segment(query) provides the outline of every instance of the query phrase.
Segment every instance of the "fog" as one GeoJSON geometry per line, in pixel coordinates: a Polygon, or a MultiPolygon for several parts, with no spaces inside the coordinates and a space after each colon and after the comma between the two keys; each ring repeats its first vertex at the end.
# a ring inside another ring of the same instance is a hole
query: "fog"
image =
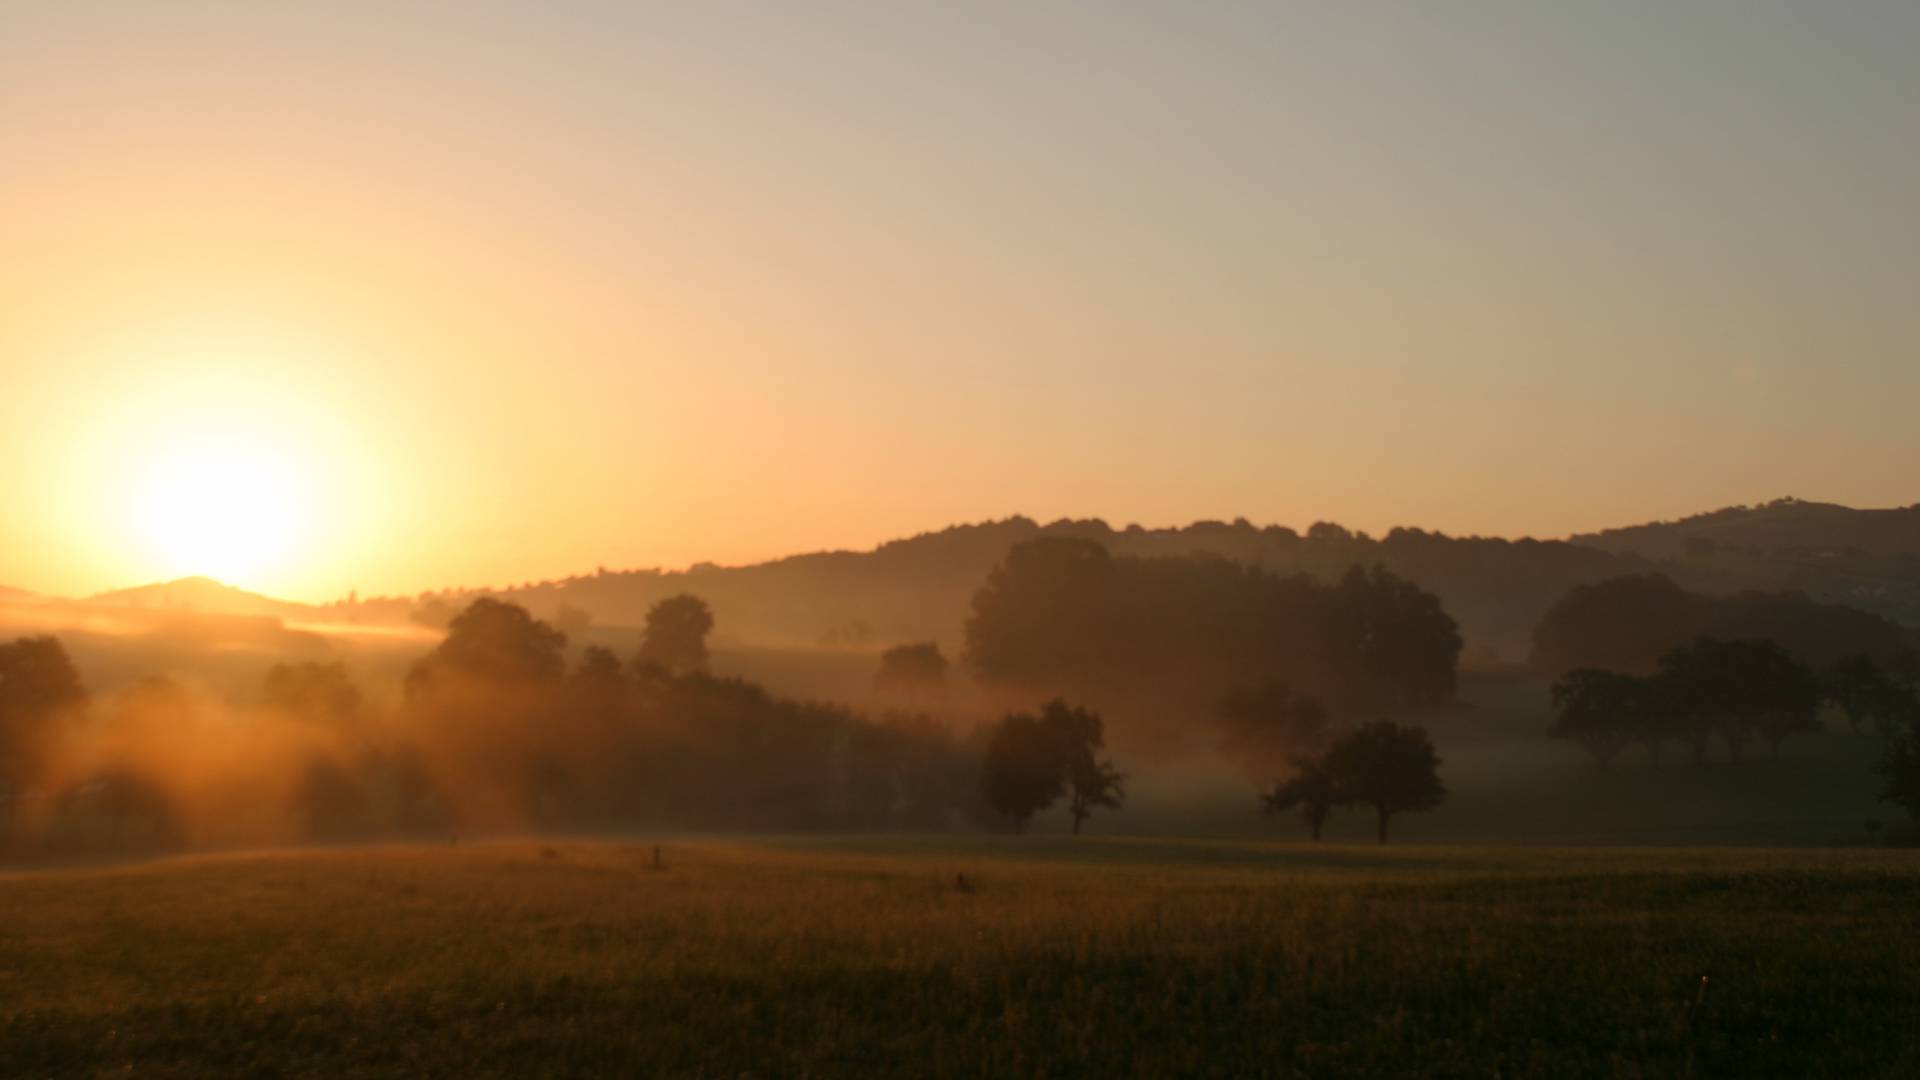
{"type": "MultiPolygon", "coordinates": [[[[1481,662],[1441,595],[1376,564],[1328,576],[1282,572],[1201,549],[1132,556],[1090,531],[1049,529],[1005,549],[945,617],[946,590],[930,589],[920,619],[954,629],[918,640],[883,635],[887,615],[850,616],[863,592],[816,616],[836,632],[799,644],[768,631],[801,596],[769,577],[766,601],[742,628],[694,593],[662,597],[631,618],[565,603],[519,604],[538,589],[418,601],[397,619],[379,617],[384,600],[312,608],[241,596],[238,613],[188,609],[226,596],[215,582],[76,601],[14,595],[0,603],[0,642],[16,653],[0,667],[0,819],[8,859],[394,839],[438,842],[522,832],[1063,830],[1294,836],[1300,787],[1363,730],[1384,724],[1427,748],[1439,781],[1402,833],[1410,838],[1542,841],[1721,839],[1859,841],[1879,814],[1874,735],[1897,725],[1914,677],[1911,631],[1877,615],[1792,594],[1695,595],[1661,575],[1633,574],[1576,584],[1542,605],[1527,664],[1481,662]],[[1563,696],[1559,677],[1584,665],[1639,679],[1698,634],[1770,644],[1825,711],[1783,714],[1764,702],[1655,729],[1610,704],[1563,696]],[[1022,718],[1044,729],[1056,698],[1078,719],[1010,758],[1022,718]],[[1685,771],[1646,756],[1688,746],[1703,766],[1685,771]],[[1763,733],[1774,755],[1757,765],[1741,752],[1763,733]]],[[[1363,836],[1368,803],[1343,793],[1321,810],[1331,836],[1363,836]]],[[[1356,543],[1320,529],[1313,543],[1356,543]]]]}

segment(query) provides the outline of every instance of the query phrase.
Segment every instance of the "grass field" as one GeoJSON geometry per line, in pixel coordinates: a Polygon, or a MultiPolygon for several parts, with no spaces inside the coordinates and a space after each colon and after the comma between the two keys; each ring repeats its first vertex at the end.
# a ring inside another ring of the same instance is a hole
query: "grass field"
{"type": "Polygon", "coordinates": [[[374,1074],[501,1075],[1702,1075],[1914,1075],[1920,1068],[1920,855],[1877,851],[1369,848],[1219,842],[984,837],[737,842],[668,840],[656,871],[649,842],[532,842],[207,856],[116,867],[0,874],[0,1070],[16,1075],[374,1074]]]}

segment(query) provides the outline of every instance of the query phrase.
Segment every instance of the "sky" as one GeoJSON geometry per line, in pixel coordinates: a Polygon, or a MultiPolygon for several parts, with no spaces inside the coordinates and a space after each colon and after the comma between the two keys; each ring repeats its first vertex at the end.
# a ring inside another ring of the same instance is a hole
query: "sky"
{"type": "Polygon", "coordinates": [[[1920,3],[1703,2],[740,4],[0,0],[0,584],[70,595],[202,572],[297,600],[492,585],[614,568],[745,562],[1019,514],[1166,525],[1207,518],[1547,537],[1790,495],[1871,507],[1920,502],[1920,3]]]}

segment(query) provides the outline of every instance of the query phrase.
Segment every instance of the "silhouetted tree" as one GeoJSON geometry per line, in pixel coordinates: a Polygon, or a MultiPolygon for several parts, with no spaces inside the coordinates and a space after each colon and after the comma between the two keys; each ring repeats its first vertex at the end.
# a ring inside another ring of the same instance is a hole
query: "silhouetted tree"
{"type": "Polygon", "coordinates": [[[1041,718],[1043,724],[1058,742],[1058,755],[1064,766],[1073,832],[1076,836],[1094,807],[1120,808],[1124,803],[1123,776],[1109,762],[1097,758],[1104,745],[1104,724],[1100,716],[1086,709],[1072,706],[1059,698],[1043,706],[1041,718]]]}
{"type": "Polygon", "coordinates": [[[1447,704],[1455,698],[1457,661],[1463,643],[1456,624],[1434,595],[1377,565],[1369,569],[1352,567],[1330,596],[1330,610],[1324,618],[1331,636],[1328,658],[1344,676],[1339,699],[1353,706],[1403,708],[1447,704]]]}
{"type": "Polygon", "coordinates": [[[1109,674],[1118,609],[1114,561],[1104,546],[1089,540],[1045,536],[1014,546],[974,597],[966,629],[966,660],[984,680],[1019,685],[1080,685],[1101,681],[1109,674]]]}
{"type": "Polygon", "coordinates": [[[1853,731],[1857,734],[1865,724],[1884,736],[1893,730],[1896,720],[1915,710],[1915,690],[1886,672],[1868,656],[1859,655],[1828,670],[1821,682],[1823,696],[1843,710],[1853,731]]]}
{"type": "Polygon", "coordinates": [[[1324,755],[1303,755],[1295,760],[1293,776],[1277,785],[1262,797],[1263,812],[1271,814],[1298,809],[1302,820],[1310,829],[1313,840],[1320,841],[1324,824],[1334,806],[1342,801],[1342,795],[1324,755]]]}
{"type": "Polygon", "coordinates": [[[1549,609],[1535,630],[1531,662],[1536,671],[1551,678],[1581,666],[1625,674],[1649,674],[1666,653],[1701,638],[1725,641],[1773,640],[1799,663],[1827,671],[1852,657],[1865,654],[1879,663],[1895,663],[1908,651],[1903,628],[1885,618],[1838,604],[1816,603],[1802,593],[1749,591],[1726,597],[1689,594],[1664,575],[1650,574],[1617,577],[1572,589],[1549,609]]]}
{"type": "Polygon", "coordinates": [[[555,609],[552,624],[557,630],[573,639],[578,639],[590,630],[593,622],[591,613],[583,608],[569,603],[562,602],[555,609]]]}
{"type": "Polygon", "coordinates": [[[521,606],[484,597],[475,600],[449,624],[447,636],[425,657],[414,664],[407,677],[408,694],[416,694],[437,676],[456,674],[485,683],[557,683],[564,670],[565,636],[542,621],[536,620],[521,606]]]}
{"type": "Polygon", "coordinates": [[[263,701],[270,707],[296,718],[324,724],[338,724],[350,720],[357,715],[362,705],[362,695],[342,663],[308,661],[295,663],[277,663],[268,671],[263,684],[263,701]]]}
{"type": "Polygon", "coordinates": [[[629,686],[623,666],[615,654],[604,647],[588,646],[582,653],[579,661],[568,677],[567,688],[570,700],[582,715],[599,720],[613,720],[619,715],[625,702],[629,686]]]}
{"type": "Polygon", "coordinates": [[[1736,642],[1747,722],[1768,746],[1770,757],[1777,759],[1780,743],[1790,735],[1818,731],[1821,696],[1819,680],[1812,670],[1794,660],[1783,647],[1774,641],[1736,642]]]}
{"type": "Polygon", "coordinates": [[[1029,714],[1008,714],[991,728],[982,769],[982,793],[990,809],[1008,819],[1017,831],[1024,831],[1032,816],[1052,805],[1066,790],[1065,766],[1060,738],[1041,718],[1029,714]]]}
{"type": "Polygon", "coordinates": [[[1793,733],[1818,730],[1819,680],[1773,641],[1723,641],[1704,637],[1690,645],[1672,650],[1661,659],[1661,677],[1679,729],[1693,748],[1696,762],[1704,762],[1706,741],[1713,733],[1721,736],[1736,763],[1741,759],[1744,745],[1756,736],[1765,740],[1776,757],[1780,742],[1793,733]]]}
{"type": "Polygon", "coordinates": [[[445,631],[459,611],[443,597],[423,594],[416,604],[410,611],[408,617],[415,624],[437,631],[445,631]]]}
{"type": "Polygon", "coordinates": [[[1379,843],[1387,843],[1389,818],[1396,813],[1429,809],[1441,804],[1447,793],[1438,775],[1439,759],[1426,732],[1417,726],[1404,726],[1385,720],[1368,723],[1337,740],[1327,753],[1326,766],[1344,803],[1363,803],[1377,810],[1379,843]]]}
{"type": "Polygon", "coordinates": [[[1332,587],[1303,576],[1284,578],[1216,556],[1116,558],[1092,540],[1050,536],[1015,546],[976,595],[967,629],[967,659],[983,681],[1055,690],[1179,716],[1227,688],[1280,680],[1339,709],[1425,707],[1451,702],[1461,640],[1456,626],[1434,596],[1382,569],[1354,569],[1332,587]]]}
{"type": "Polygon", "coordinates": [[[1610,765],[1619,752],[1636,740],[1637,714],[1643,702],[1644,678],[1589,668],[1568,671],[1552,685],[1551,694],[1555,717],[1550,734],[1556,737],[1574,739],[1586,747],[1603,766],[1610,765]]]}
{"type": "Polygon", "coordinates": [[[1222,700],[1215,711],[1221,730],[1220,753],[1239,764],[1250,778],[1263,785],[1287,770],[1298,758],[1318,752],[1327,735],[1326,713],[1318,701],[1297,693],[1282,680],[1268,679],[1255,686],[1237,690],[1222,700]]]}
{"type": "Polygon", "coordinates": [[[708,666],[707,636],[714,627],[714,619],[706,601],[690,594],[681,594],[658,601],[647,613],[643,640],[638,659],[642,663],[656,664],[671,673],[682,674],[705,672],[708,666]]]}
{"type": "Polygon", "coordinates": [[[24,637],[0,646],[0,842],[4,842],[14,802],[22,789],[38,780],[63,718],[78,712],[88,700],[79,674],[61,643],[52,636],[24,637]]]}
{"type": "Polygon", "coordinates": [[[948,663],[936,642],[900,645],[889,649],[882,654],[879,669],[875,677],[875,687],[883,691],[896,692],[912,700],[941,693],[946,687],[948,663]]]}
{"type": "Polygon", "coordinates": [[[1549,609],[1535,629],[1530,663],[1536,672],[1553,679],[1580,667],[1629,675],[1653,673],[1663,653],[1695,637],[1706,617],[1707,602],[1688,593],[1662,574],[1621,576],[1571,589],[1549,609]]]}
{"type": "Polygon", "coordinates": [[[1895,724],[1884,741],[1882,757],[1875,767],[1882,778],[1881,799],[1902,807],[1914,818],[1920,818],[1920,717],[1910,716],[1895,724]]]}

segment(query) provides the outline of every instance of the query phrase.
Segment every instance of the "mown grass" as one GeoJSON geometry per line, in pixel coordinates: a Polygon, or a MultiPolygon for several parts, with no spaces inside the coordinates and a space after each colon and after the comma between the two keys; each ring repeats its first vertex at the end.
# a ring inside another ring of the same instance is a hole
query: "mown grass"
{"type": "Polygon", "coordinates": [[[650,843],[572,842],[225,855],[124,867],[0,874],[0,1070],[17,1075],[125,1074],[727,1075],[1307,1075],[1914,1075],[1920,1068],[1920,859],[1899,852],[1661,851],[1317,848],[1297,845],[986,838],[665,843],[666,870],[650,870],[650,843]]]}

